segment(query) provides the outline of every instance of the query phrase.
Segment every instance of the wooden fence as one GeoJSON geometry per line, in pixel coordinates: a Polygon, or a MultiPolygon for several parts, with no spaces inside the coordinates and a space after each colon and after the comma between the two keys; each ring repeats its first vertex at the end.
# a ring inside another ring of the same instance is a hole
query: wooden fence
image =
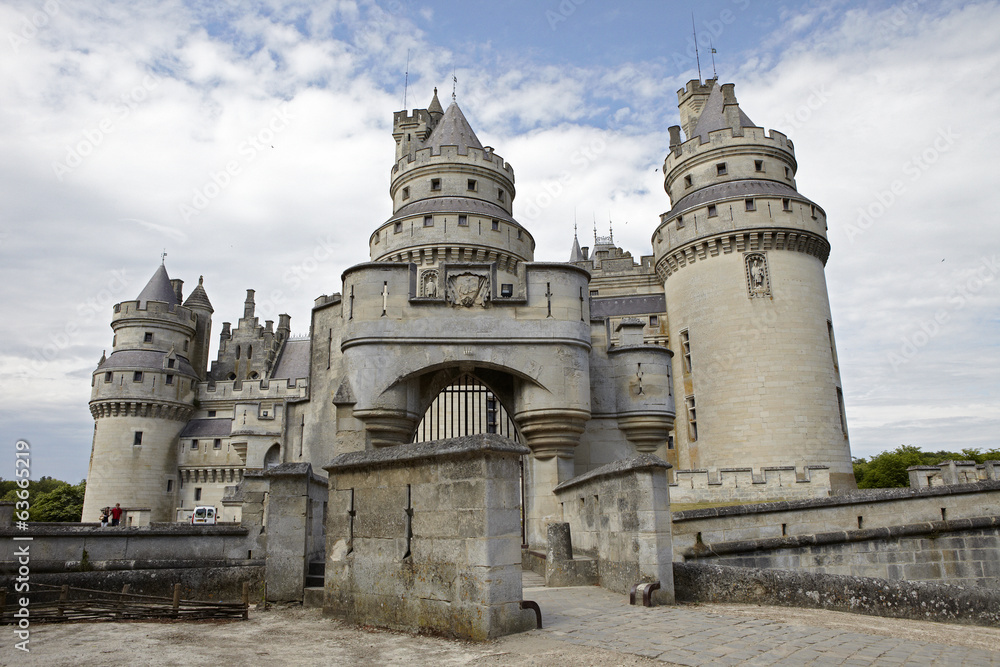
{"type": "Polygon", "coordinates": [[[233,603],[181,600],[181,584],[174,584],[172,598],[133,594],[128,591],[130,587],[127,583],[119,593],[79,588],[32,583],[30,593],[13,593],[9,600],[7,591],[0,591],[0,624],[16,624],[20,619],[13,614],[22,608],[19,603],[21,597],[29,597],[29,620],[33,623],[60,622],[169,619],[174,620],[228,619],[248,619],[249,585],[246,581],[243,585],[243,598],[241,602],[233,603]]]}

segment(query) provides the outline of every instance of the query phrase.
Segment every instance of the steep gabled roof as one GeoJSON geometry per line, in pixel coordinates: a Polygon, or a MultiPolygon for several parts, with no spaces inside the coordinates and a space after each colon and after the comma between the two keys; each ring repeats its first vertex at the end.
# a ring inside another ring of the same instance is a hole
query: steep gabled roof
{"type": "Polygon", "coordinates": [[[431,147],[433,153],[439,153],[441,146],[450,145],[458,146],[458,153],[467,154],[469,147],[480,149],[484,148],[457,104],[453,102],[448,108],[430,136],[425,143],[425,147],[431,147]]]}
{"type": "Polygon", "coordinates": [[[165,302],[170,305],[180,305],[164,265],[160,266],[140,293],[136,299],[140,302],[140,308],[144,308],[147,301],[156,301],[165,302]]]}
{"type": "MultiPolygon", "coordinates": [[[[724,114],[724,97],[721,87],[715,83],[703,110],[690,138],[701,136],[703,141],[708,142],[710,132],[729,127],[724,114]]],[[[757,127],[749,117],[740,108],[739,115],[740,127],[757,127]]]]}

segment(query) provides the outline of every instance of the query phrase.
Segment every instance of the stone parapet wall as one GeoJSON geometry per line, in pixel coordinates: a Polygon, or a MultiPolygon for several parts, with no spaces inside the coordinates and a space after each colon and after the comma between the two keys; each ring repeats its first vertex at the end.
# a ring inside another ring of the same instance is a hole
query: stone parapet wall
{"type": "Polygon", "coordinates": [[[671,501],[675,503],[717,502],[721,500],[757,502],[775,499],[790,500],[819,498],[831,496],[830,469],[826,466],[805,466],[801,470],[791,466],[762,467],[757,473],[751,468],[724,468],[714,472],[705,469],[697,470],[675,470],[670,488],[671,501]]]}
{"type": "Polygon", "coordinates": [[[437,633],[480,640],[535,628],[534,613],[520,609],[521,583],[519,460],[529,449],[496,435],[478,435],[339,455],[325,468],[330,475],[324,614],[354,623],[437,633]]]}
{"type": "MultiPolygon", "coordinates": [[[[756,539],[776,538],[823,533],[895,526],[917,523],[1000,515],[1000,481],[921,489],[882,489],[817,499],[710,508],[673,513],[673,540],[675,560],[682,560],[684,553],[699,541],[705,544],[756,539]]],[[[671,488],[671,500],[677,498],[671,488]]]]}
{"type": "Polygon", "coordinates": [[[700,563],[674,563],[674,577],[678,600],[685,602],[718,602],[773,605],[834,610],[875,616],[944,622],[993,627],[1000,625],[1000,591],[980,588],[973,589],[924,582],[888,581],[883,579],[799,572],[772,569],[766,570],[711,565],[700,563]]]}
{"type": "Polygon", "coordinates": [[[929,581],[973,587],[1000,589],[1000,517],[978,517],[972,518],[778,538],[756,539],[707,544],[699,543],[683,553],[685,561],[710,559],[714,563],[743,567],[805,571],[827,574],[838,574],[894,580],[929,581]]]}
{"type": "Polygon", "coordinates": [[[935,486],[942,486],[1000,480],[1000,461],[990,460],[978,465],[975,461],[943,461],[933,466],[913,466],[907,469],[911,488],[923,488],[935,486]]]}
{"type": "Polygon", "coordinates": [[[660,603],[673,603],[673,594],[669,492],[665,474],[670,465],[648,454],[617,461],[560,484],[554,489],[562,512],[562,520],[569,523],[574,549],[597,559],[599,584],[603,587],[619,593],[628,593],[635,583],[660,581],[660,590],[654,594],[654,600],[660,603]]]}

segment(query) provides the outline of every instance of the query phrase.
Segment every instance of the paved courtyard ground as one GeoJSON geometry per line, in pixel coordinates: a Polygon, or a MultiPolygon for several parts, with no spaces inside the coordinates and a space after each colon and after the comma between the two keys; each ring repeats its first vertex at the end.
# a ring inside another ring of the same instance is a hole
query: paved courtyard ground
{"type": "Polygon", "coordinates": [[[532,665],[540,667],[689,665],[1000,665],[1000,629],[875,618],[837,612],[742,605],[684,605],[650,608],[630,607],[624,597],[598,588],[542,588],[526,585],[524,597],[540,603],[545,628],[491,642],[471,643],[392,632],[360,630],[322,617],[319,610],[288,606],[252,612],[248,622],[176,623],[94,623],[33,626],[30,655],[14,649],[9,628],[0,651],[0,665],[71,666],[201,665],[219,667],[234,665],[532,665]]]}

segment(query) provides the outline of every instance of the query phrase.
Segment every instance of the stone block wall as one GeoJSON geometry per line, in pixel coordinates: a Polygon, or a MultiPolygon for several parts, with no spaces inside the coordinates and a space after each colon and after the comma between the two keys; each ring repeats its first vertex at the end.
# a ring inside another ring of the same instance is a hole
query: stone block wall
{"type": "Polygon", "coordinates": [[[978,465],[975,461],[943,461],[933,466],[913,466],[907,469],[911,488],[924,488],[932,486],[942,486],[1000,480],[1000,461],[994,461],[990,460],[978,465]]]}
{"type": "Polygon", "coordinates": [[[330,474],[324,614],[357,623],[415,631],[426,631],[479,640],[531,629],[535,624],[533,612],[521,610],[521,580],[519,458],[529,450],[498,435],[479,435],[341,454],[325,468],[330,474]]]}
{"type": "MultiPolygon", "coordinates": [[[[975,484],[933,487],[922,489],[882,489],[817,499],[712,508],[675,512],[673,516],[673,541],[675,560],[683,560],[683,554],[698,543],[711,544],[734,541],[802,536],[841,531],[852,531],[937,521],[1000,515],[1000,480],[975,484]]],[[[674,491],[671,487],[671,499],[675,500],[674,491]]]]}
{"type": "Polygon", "coordinates": [[[634,458],[618,461],[562,483],[554,490],[562,511],[562,520],[569,523],[574,549],[597,559],[600,586],[616,592],[628,593],[633,585],[640,582],[660,581],[660,588],[653,600],[659,603],[673,603],[670,503],[666,474],[670,465],[651,455],[641,455],[634,458]]]}
{"type": "Polygon", "coordinates": [[[823,465],[805,466],[799,471],[793,466],[762,467],[757,473],[751,468],[723,468],[714,473],[706,469],[674,471],[670,491],[673,503],[689,503],[716,502],[722,499],[729,501],[759,502],[773,499],[794,500],[831,496],[832,491],[829,467],[823,465]]]}

